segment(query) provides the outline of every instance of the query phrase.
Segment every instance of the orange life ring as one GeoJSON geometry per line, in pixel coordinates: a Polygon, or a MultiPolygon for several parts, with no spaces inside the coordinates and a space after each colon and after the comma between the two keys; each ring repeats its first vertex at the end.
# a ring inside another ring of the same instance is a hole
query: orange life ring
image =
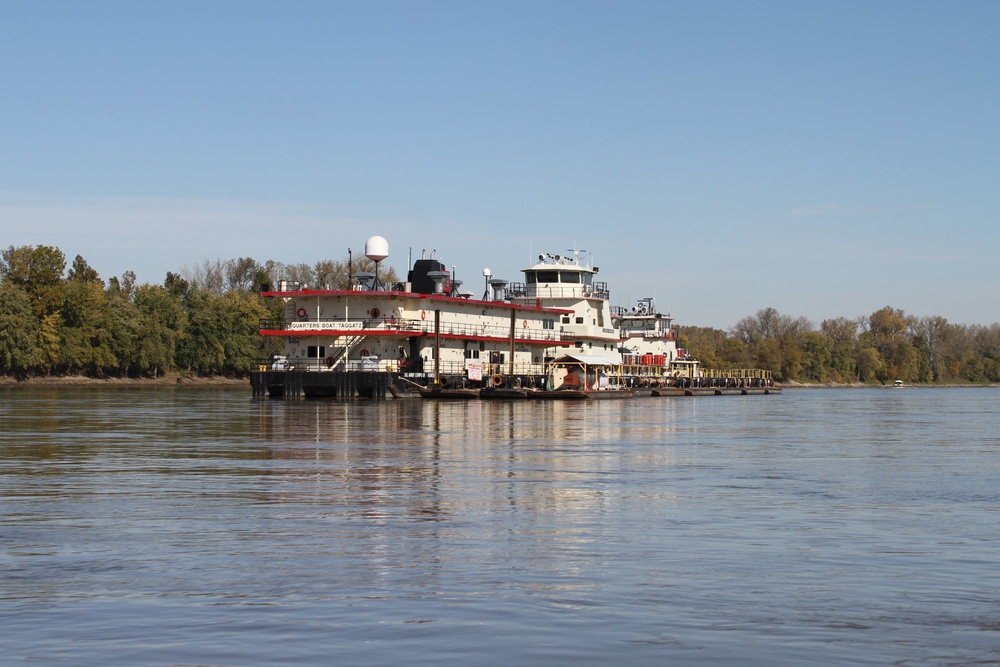
{"type": "Polygon", "coordinates": [[[422,310],[420,314],[421,319],[424,320],[426,319],[426,311],[422,310]]]}
{"type": "Polygon", "coordinates": [[[369,357],[370,355],[369,351],[366,349],[362,349],[360,352],[360,356],[364,358],[365,357],[369,357]]]}
{"type": "Polygon", "coordinates": [[[334,360],[335,361],[333,356],[328,356],[325,361],[328,368],[332,368],[334,364],[334,360]]]}
{"type": "Polygon", "coordinates": [[[501,375],[497,374],[495,375],[494,375],[492,379],[492,383],[493,385],[498,387],[503,383],[503,379],[501,375]]]}
{"type": "Polygon", "coordinates": [[[370,316],[373,318],[378,318],[380,315],[380,310],[377,308],[372,308],[369,312],[370,316]]]}
{"type": "Polygon", "coordinates": [[[297,311],[297,316],[300,318],[306,318],[308,313],[306,309],[300,307],[297,311]]]}
{"type": "Polygon", "coordinates": [[[527,320],[523,320],[522,327],[526,329],[528,325],[527,320]]]}

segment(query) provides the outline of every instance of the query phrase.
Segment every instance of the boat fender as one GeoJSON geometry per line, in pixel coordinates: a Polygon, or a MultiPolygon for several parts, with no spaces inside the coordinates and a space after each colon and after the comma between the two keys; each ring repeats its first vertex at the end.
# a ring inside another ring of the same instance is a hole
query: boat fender
{"type": "Polygon", "coordinates": [[[492,384],[496,387],[498,387],[503,383],[503,379],[501,375],[497,374],[493,376],[492,380],[492,384]]]}
{"type": "Polygon", "coordinates": [[[299,308],[297,311],[297,316],[300,318],[306,318],[308,313],[307,312],[305,308],[299,308]]]}

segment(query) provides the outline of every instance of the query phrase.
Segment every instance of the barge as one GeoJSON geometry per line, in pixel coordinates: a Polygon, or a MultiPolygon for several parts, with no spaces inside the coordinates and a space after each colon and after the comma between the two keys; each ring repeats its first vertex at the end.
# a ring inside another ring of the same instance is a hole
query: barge
{"type": "Polygon", "coordinates": [[[378,280],[378,263],[388,257],[388,242],[378,235],[367,239],[365,254],[376,263],[376,272],[352,275],[349,290],[319,290],[285,280],[261,296],[283,301],[283,318],[261,323],[260,335],[284,339],[284,353],[250,375],[254,396],[287,397],[386,397],[419,396],[436,399],[514,399],[563,400],[751,392],[778,393],[769,371],[707,371],[678,344],[671,316],[658,310],[652,298],[640,299],[634,307],[612,307],[608,284],[598,279],[599,269],[584,250],[565,255],[544,254],[522,271],[523,281],[508,282],[483,269],[485,291],[480,299],[461,289],[462,282],[436,256],[423,254],[408,267],[406,282],[388,283],[378,280]]]}

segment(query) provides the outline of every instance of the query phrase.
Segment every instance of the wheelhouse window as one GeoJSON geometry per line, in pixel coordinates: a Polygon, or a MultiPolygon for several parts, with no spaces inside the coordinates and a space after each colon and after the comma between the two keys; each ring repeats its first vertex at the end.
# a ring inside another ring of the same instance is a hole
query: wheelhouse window
{"type": "Polygon", "coordinates": [[[560,282],[565,283],[579,284],[581,281],[581,276],[580,272],[562,272],[560,282]]]}
{"type": "Polygon", "coordinates": [[[538,271],[537,274],[537,282],[542,283],[559,283],[559,271],[538,271]]]}

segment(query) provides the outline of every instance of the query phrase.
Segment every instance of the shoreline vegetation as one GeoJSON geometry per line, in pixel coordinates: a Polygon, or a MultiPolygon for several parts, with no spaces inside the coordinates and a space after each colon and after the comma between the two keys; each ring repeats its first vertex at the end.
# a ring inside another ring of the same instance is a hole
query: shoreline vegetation
{"type": "MultiPolygon", "coordinates": [[[[260,335],[261,322],[285,319],[283,300],[260,296],[285,279],[319,290],[350,290],[352,276],[375,267],[370,259],[322,260],[313,265],[258,262],[251,257],[211,262],[168,273],[162,284],[138,284],[131,270],[105,281],[79,254],[69,266],[62,251],[52,246],[13,246],[0,250],[0,383],[110,383],[223,385],[245,382],[250,373],[284,350],[281,337],[260,335]]],[[[770,306],[740,320],[729,330],[692,326],[673,326],[679,345],[708,369],[764,368],[785,386],[884,386],[899,380],[907,386],[988,386],[1000,383],[1000,325],[954,324],[939,316],[916,317],[888,305],[866,316],[830,318],[816,324],[805,318],[785,315],[770,306]]],[[[399,282],[393,267],[380,267],[381,278],[387,282],[399,282]]]]}

